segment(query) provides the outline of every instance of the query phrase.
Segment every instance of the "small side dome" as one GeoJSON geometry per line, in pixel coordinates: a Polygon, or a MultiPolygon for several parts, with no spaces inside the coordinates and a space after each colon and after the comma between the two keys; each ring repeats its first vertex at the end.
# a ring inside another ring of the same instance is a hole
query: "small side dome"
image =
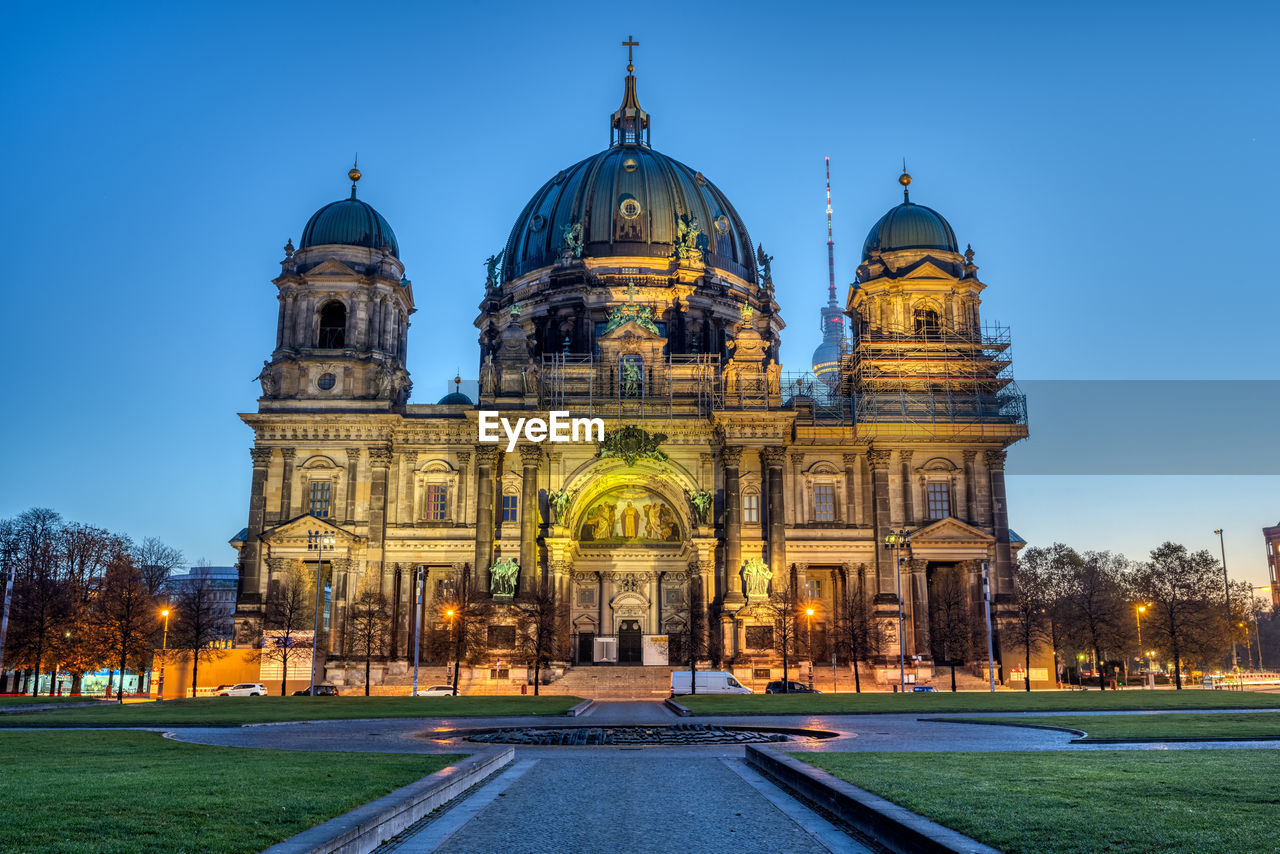
{"type": "Polygon", "coordinates": [[[389,247],[392,255],[399,259],[398,241],[388,222],[371,206],[356,197],[356,183],[362,175],[354,166],[348,174],[353,183],[350,198],[333,202],[322,207],[309,219],[302,233],[299,249],[325,245],[341,245],[358,246],[376,250],[389,247]]]}
{"type": "Polygon", "coordinates": [[[898,180],[904,189],[904,202],[888,211],[871,229],[864,243],[862,254],[863,262],[869,260],[871,252],[877,249],[882,252],[901,250],[937,250],[958,253],[958,244],[951,226],[940,214],[927,206],[910,203],[908,187],[913,179],[905,170],[898,180]]]}
{"type": "Polygon", "coordinates": [[[437,405],[463,405],[470,406],[475,404],[467,395],[460,392],[456,391],[448,394],[443,397],[438,401],[437,405]]]}

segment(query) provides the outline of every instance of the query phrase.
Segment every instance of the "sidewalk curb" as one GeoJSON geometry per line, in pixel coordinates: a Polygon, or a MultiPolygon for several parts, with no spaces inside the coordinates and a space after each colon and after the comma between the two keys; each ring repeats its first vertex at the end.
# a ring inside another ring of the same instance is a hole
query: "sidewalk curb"
{"type": "Polygon", "coordinates": [[[514,756],[514,748],[504,747],[499,749],[483,750],[437,772],[294,836],[265,850],[262,854],[366,854],[435,809],[511,762],[514,756]]]}
{"type": "Polygon", "coordinates": [[[670,697],[664,700],[664,704],[672,711],[680,717],[687,717],[692,715],[691,711],[686,707],[680,704],[672,698],[670,697]]]}
{"type": "Polygon", "coordinates": [[[924,852],[944,854],[999,854],[997,849],[990,847],[795,759],[775,748],[747,745],[745,760],[771,779],[828,809],[851,826],[897,852],[924,852]]]}
{"type": "Polygon", "coordinates": [[[565,716],[572,717],[582,716],[590,709],[594,706],[596,701],[593,699],[586,699],[571,708],[564,713],[565,716]]]}

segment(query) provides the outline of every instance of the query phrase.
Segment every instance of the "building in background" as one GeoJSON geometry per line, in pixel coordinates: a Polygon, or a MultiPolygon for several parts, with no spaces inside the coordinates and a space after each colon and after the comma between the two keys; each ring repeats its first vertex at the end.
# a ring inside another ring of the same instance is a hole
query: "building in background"
{"type": "Polygon", "coordinates": [[[1267,553],[1268,569],[1268,583],[1270,587],[1271,600],[1274,608],[1280,608],[1280,590],[1276,580],[1280,577],[1280,522],[1277,526],[1262,528],[1267,553]]]}

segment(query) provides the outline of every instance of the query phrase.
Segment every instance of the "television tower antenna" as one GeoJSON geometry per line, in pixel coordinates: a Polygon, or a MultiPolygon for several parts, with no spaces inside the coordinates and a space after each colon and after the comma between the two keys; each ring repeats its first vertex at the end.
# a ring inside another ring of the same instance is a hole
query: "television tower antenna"
{"type": "Polygon", "coordinates": [[[836,305],[836,293],[834,259],[834,247],[832,223],[832,213],[830,179],[830,158],[828,155],[825,159],[826,167],[826,210],[828,230],[828,239],[827,243],[829,270],[829,305],[836,305]]]}

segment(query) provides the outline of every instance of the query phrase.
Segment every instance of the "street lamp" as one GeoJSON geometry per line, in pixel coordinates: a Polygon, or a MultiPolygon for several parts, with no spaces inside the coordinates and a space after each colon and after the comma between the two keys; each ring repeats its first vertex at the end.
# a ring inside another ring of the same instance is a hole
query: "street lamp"
{"type": "Polygon", "coordinates": [[[162,637],[162,646],[161,665],[159,681],[159,692],[158,701],[163,703],[164,697],[165,671],[165,667],[167,655],[167,631],[170,611],[166,608],[161,611],[161,614],[164,619],[164,625],[162,637]]]}
{"type": "Polygon", "coordinates": [[[1148,607],[1145,605],[1138,605],[1136,609],[1137,638],[1140,654],[1143,646],[1141,635],[1141,614],[1145,612],[1148,607]]]}
{"type": "Polygon", "coordinates": [[[316,666],[318,658],[318,641],[319,623],[321,608],[322,582],[322,558],[325,547],[332,548],[334,544],[334,538],[332,534],[324,531],[314,531],[308,530],[308,550],[316,550],[316,602],[313,623],[312,661],[310,679],[309,694],[314,697],[316,686],[316,666]]]}
{"type": "Polygon", "coordinates": [[[991,598],[989,578],[989,562],[984,561],[982,579],[987,638],[989,685],[990,692],[995,693],[995,683],[993,645],[993,636],[991,612],[991,598]]]}
{"type": "Polygon", "coordinates": [[[904,621],[901,582],[901,550],[910,545],[910,532],[905,529],[891,531],[885,536],[884,547],[894,552],[895,562],[896,593],[898,613],[898,637],[900,672],[899,691],[905,691],[904,621]]]}
{"type": "Polygon", "coordinates": [[[413,687],[412,696],[416,697],[418,693],[419,661],[420,645],[420,633],[421,629],[424,579],[424,567],[420,565],[417,569],[415,587],[415,615],[413,687]]]}
{"type": "MultiPolygon", "coordinates": [[[[1219,536],[1224,574],[1224,590],[1226,595],[1225,604],[1227,623],[1229,627],[1231,618],[1229,580],[1225,556],[1225,549],[1223,529],[1215,529],[1213,532],[1219,536]]],[[[1232,633],[1232,664],[1233,670],[1238,670],[1238,665],[1237,646],[1234,637],[1234,633],[1232,633]]]]}
{"type": "Polygon", "coordinates": [[[453,696],[457,696],[458,692],[459,667],[460,663],[461,645],[460,640],[456,632],[455,619],[456,614],[455,609],[451,607],[446,611],[446,615],[449,621],[450,627],[451,638],[454,642],[455,648],[455,658],[452,666],[453,670],[452,679],[452,692],[453,696]]]}
{"type": "Polygon", "coordinates": [[[809,687],[812,692],[814,677],[813,673],[814,665],[814,660],[812,646],[812,619],[814,615],[814,609],[811,607],[806,609],[806,613],[808,622],[808,636],[807,647],[809,654],[810,661],[809,678],[809,687]]]}
{"type": "MultiPolygon", "coordinates": [[[[1258,668],[1260,672],[1264,666],[1261,657],[1261,643],[1260,630],[1258,624],[1258,609],[1255,602],[1250,602],[1252,612],[1253,610],[1254,626],[1255,630],[1254,635],[1258,648],[1258,668]]],[[[1270,591],[1272,588],[1270,584],[1265,586],[1253,586],[1252,590],[1259,591],[1270,591]]]]}
{"type": "Polygon", "coordinates": [[[1086,657],[1085,653],[1079,653],[1077,657],[1079,662],[1077,672],[1078,685],[1083,688],[1083,668],[1086,657]]]}

